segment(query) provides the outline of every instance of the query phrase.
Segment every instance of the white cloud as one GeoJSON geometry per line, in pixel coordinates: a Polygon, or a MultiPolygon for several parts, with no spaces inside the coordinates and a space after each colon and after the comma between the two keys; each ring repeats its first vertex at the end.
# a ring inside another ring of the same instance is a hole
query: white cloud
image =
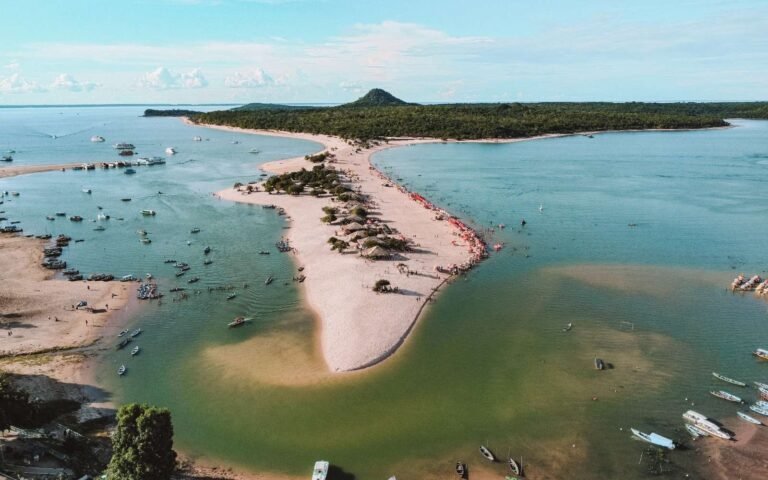
{"type": "Polygon", "coordinates": [[[75,79],[72,75],[64,73],[57,76],[50,87],[54,89],[67,90],[73,92],[89,92],[100,86],[98,83],[88,81],[82,82],[75,79]]]}
{"type": "Polygon", "coordinates": [[[208,81],[199,69],[195,69],[181,74],[173,72],[165,67],[158,67],[156,70],[146,73],[139,79],[138,84],[141,87],[154,89],[158,90],[202,88],[208,86],[208,81]]]}
{"type": "Polygon", "coordinates": [[[224,83],[226,87],[233,88],[255,88],[275,85],[274,79],[262,69],[256,69],[246,72],[236,72],[232,75],[225,78],[224,83]]]}
{"type": "Polygon", "coordinates": [[[10,93],[15,94],[28,93],[43,92],[46,90],[34,81],[26,80],[17,73],[14,74],[6,78],[0,78],[0,93],[10,93]]]}
{"type": "Polygon", "coordinates": [[[20,69],[20,63],[17,61],[12,61],[9,63],[4,65],[3,67],[10,70],[17,71],[20,69]]]}

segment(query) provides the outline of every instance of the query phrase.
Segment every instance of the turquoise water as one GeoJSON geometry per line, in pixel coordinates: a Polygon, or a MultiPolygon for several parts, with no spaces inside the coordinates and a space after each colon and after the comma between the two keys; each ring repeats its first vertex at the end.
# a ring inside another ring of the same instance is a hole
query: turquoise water
{"type": "MultiPolygon", "coordinates": [[[[508,144],[434,144],[387,150],[376,155],[375,162],[389,174],[482,229],[506,223],[490,235],[506,247],[446,289],[397,356],[368,372],[310,381],[319,368],[313,318],[300,302],[290,257],[256,255],[279,239],[286,224],[272,211],[220,202],[209,193],[235,182],[258,178],[254,163],[317,151],[315,144],[191,128],[173,119],[140,119],[129,109],[96,113],[84,108],[88,122],[58,117],[54,110],[19,114],[34,131],[67,133],[90,127],[54,156],[52,140],[40,137],[17,148],[17,162],[57,163],[86,154],[115,156],[110,147],[87,142],[93,133],[133,143],[149,156],[172,144],[181,152],[166,166],[139,169],[133,178],[116,171],[48,173],[1,180],[0,189],[22,192],[2,207],[30,233],[66,233],[86,241],[70,246],[64,258],[83,270],[156,275],[164,289],[197,274],[201,293],[181,302],[154,302],[136,311],[135,322],[146,331],[138,341],[144,352],[132,360],[126,352],[109,352],[98,375],[119,401],[138,400],[169,406],[173,411],[177,445],[188,452],[248,468],[306,475],[314,459],[326,458],[359,478],[438,478],[451,474],[453,461],[462,457],[476,473],[484,468],[497,477],[504,468],[483,465],[475,448],[486,441],[500,455],[524,456],[530,478],[645,478],[637,460],[643,447],[625,433],[631,425],[682,439],[680,415],[694,402],[702,412],[720,419],[734,415],[734,408],[706,394],[714,385],[712,369],[746,380],[768,379],[768,371],[748,354],[768,338],[765,302],[724,290],[736,272],[760,272],[768,262],[765,184],[768,174],[768,122],[737,121],[739,128],[696,132],[611,134],[508,144]],[[94,222],[45,221],[54,210],[95,218],[98,204],[113,217],[104,232],[93,232],[94,222]],[[192,270],[178,281],[161,259],[171,257],[190,263],[192,270]],[[257,318],[249,327],[230,331],[223,326],[239,313],[257,318]],[[615,365],[601,374],[591,367],[596,355],[615,365]],[[226,302],[224,292],[206,287],[234,286],[238,297],[226,302]],[[203,267],[202,247],[212,245],[214,264],[203,267]],[[139,244],[136,229],[148,229],[152,245],[139,244]],[[118,380],[113,370],[122,362],[130,368],[127,377],[118,380]],[[137,214],[144,207],[159,211],[152,219],[137,214]],[[270,273],[278,279],[268,288],[262,282],[270,273]],[[568,321],[576,325],[569,334],[560,331],[568,321]],[[211,141],[190,142],[194,134],[211,141]]],[[[675,451],[676,478],[691,470],[697,459],[695,451],[675,451]]],[[[0,148],[18,138],[1,127],[0,148]]]]}

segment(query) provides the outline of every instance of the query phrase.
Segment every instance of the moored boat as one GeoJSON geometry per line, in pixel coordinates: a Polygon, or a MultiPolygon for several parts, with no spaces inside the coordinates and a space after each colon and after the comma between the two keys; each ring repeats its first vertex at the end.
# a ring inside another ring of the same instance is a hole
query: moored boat
{"type": "Polygon", "coordinates": [[[131,352],[131,356],[133,356],[137,355],[140,351],[140,347],[138,345],[134,347],[131,352]]]}
{"type": "Polygon", "coordinates": [[[141,214],[145,216],[154,216],[156,215],[156,211],[149,209],[143,209],[142,211],[141,209],[141,214]]]}
{"type": "Polygon", "coordinates": [[[761,348],[757,348],[753,353],[753,355],[763,360],[768,360],[768,350],[761,348]]]}
{"type": "Polygon", "coordinates": [[[521,475],[522,471],[522,467],[514,458],[510,457],[509,457],[507,462],[509,467],[511,471],[514,475],[521,475]]]}
{"type": "Polygon", "coordinates": [[[118,369],[117,372],[119,376],[123,376],[126,372],[127,369],[126,369],[125,365],[121,365],[118,369]]]}
{"type": "MultiPolygon", "coordinates": [[[[313,468],[312,480],[325,480],[328,474],[329,466],[329,461],[316,461],[313,468]]],[[[200,138],[199,136],[195,138],[200,138]]]]}
{"type": "Polygon", "coordinates": [[[90,140],[91,142],[96,143],[101,143],[105,141],[105,138],[101,136],[97,135],[95,135],[90,138],[90,140]]]}
{"type": "Polygon", "coordinates": [[[190,279],[189,278],[188,283],[195,283],[199,281],[199,277],[194,277],[190,279]]]}
{"type": "Polygon", "coordinates": [[[211,252],[211,248],[210,246],[206,246],[203,252],[206,255],[210,253],[211,252]]]}
{"type": "Polygon", "coordinates": [[[761,421],[745,413],[741,412],[737,412],[738,417],[743,420],[750,423],[757,425],[762,425],[761,421]]]}
{"type": "Polygon", "coordinates": [[[752,383],[754,383],[756,387],[761,388],[768,389],[768,384],[760,382],[755,381],[752,383]]]}
{"type": "Polygon", "coordinates": [[[251,318],[247,317],[237,316],[232,322],[228,323],[228,327],[231,328],[237,327],[242,325],[252,320],[251,318]]]}
{"type": "Polygon", "coordinates": [[[0,157],[0,161],[7,162],[11,162],[13,161],[13,157],[10,155],[2,155],[4,156],[0,157]]]}
{"type": "Polygon", "coordinates": [[[124,172],[124,174],[129,175],[135,174],[136,172],[137,171],[131,168],[127,168],[124,172]]]}
{"type": "Polygon", "coordinates": [[[480,453],[487,459],[492,462],[493,462],[497,461],[495,456],[488,448],[483,445],[482,444],[479,448],[480,453]]]}
{"type": "Polygon", "coordinates": [[[733,436],[728,432],[724,431],[720,426],[705,416],[692,410],[688,410],[683,415],[684,420],[689,423],[708,434],[724,440],[730,440],[733,436]]]}
{"type": "Polygon", "coordinates": [[[235,299],[236,295],[235,293],[232,293],[227,296],[227,300],[235,299]]]}
{"type": "Polygon", "coordinates": [[[564,327],[563,327],[562,331],[565,332],[569,332],[573,327],[573,323],[570,323],[570,322],[564,327]]]}
{"type": "Polygon", "coordinates": [[[746,383],[739,381],[723,375],[716,372],[712,372],[712,375],[716,378],[725,382],[733,384],[738,386],[745,387],[746,383]]]}
{"type": "Polygon", "coordinates": [[[268,285],[273,282],[274,278],[273,276],[269,276],[265,281],[265,285],[268,285]]]}
{"type": "Polygon", "coordinates": [[[142,329],[140,328],[139,328],[135,330],[130,334],[131,339],[132,338],[136,337],[142,333],[142,329]]]}
{"type": "Polygon", "coordinates": [[[177,153],[177,152],[174,147],[168,147],[165,149],[165,153],[168,155],[173,155],[177,153]]]}
{"type": "Polygon", "coordinates": [[[743,401],[741,398],[728,392],[721,390],[717,391],[710,391],[710,394],[716,397],[729,401],[737,403],[742,403],[743,401]]]}
{"type": "Polygon", "coordinates": [[[709,435],[708,434],[702,430],[691,424],[685,424],[685,428],[694,439],[696,439],[700,437],[704,437],[709,435]]]}
{"type": "Polygon", "coordinates": [[[465,478],[467,472],[466,465],[462,462],[460,461],[456,463],[456,465],[455,469],[458,476],[463,479],[465,478]]]}
{"type": "Polygon", "coordinates": [[[655,433],[647,434],[640,431],[634,428],[631,428],[633,435],[639,439],[648,443],[672,450],[676,449],[675,448],[675,443],[670,439],[655,433]]]}
{"type": "Polygon", "coordinates": [[[135,145],[128,143],[122,142],[114,145],[114,148],[118,150],[131,150],[135,149],[135,145]]]}
{"type": "Polygon", "coordinates": [[[599,358],[595,358],[594,361],[595,368],[598,370],[604,370],[605,368],[605,364],[603,360],[599,358]]]}
{"type": "Polygon", "coordinates": [[[190,233],[195,234],[200,232],[201,231],[200,228],[196,227],[195,227],[190,230],[190,233]]]}
{"type": "Polygon", "coordinates": [[[757,413],[764,416],[768,416],[768,406],[764,406],[759,404],[759,402],[757,403],[749,406],[749,409],[756,413],[757,413]]]}

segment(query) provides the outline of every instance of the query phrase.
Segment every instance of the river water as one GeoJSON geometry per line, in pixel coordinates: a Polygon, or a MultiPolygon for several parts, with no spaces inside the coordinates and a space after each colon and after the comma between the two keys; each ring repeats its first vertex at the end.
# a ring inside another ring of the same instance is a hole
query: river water
{"type": "MultiPolygon", "coordinates": [[[[189,453],[247,468],[308,476],[313,461],[323,457],[358,478],[445,478],[459,459],[499,477],[504,467],[484,464],[476,448],[483,442],[499,455],[522,456],[531,478],[645,479],[646,467],[637,463],[644,445],[629,438],[629,426],[683,439],[681,415],[690,406],[715,418],[733,417],[736,408],[706,393],[717,386],[752,400],[755,393],[715,382],[712,370],[745,380],[768,380],[768,371],[749,354],[755,347],[768,345],[766,303],[749,295],[733,295],[725,289],[737,272],[762,273],[768,264],[764,239],[768,234],[768,122],[734,121],[738,128],[690,132],[620,133],[506,144],[433,144],[385,150],[373,161],[391,176],[486,232],[490,239],[506,246],[469,274],[447,287],[397,355],[370,371],[338,376],[325,375],[318,351],[314,318],[299,297],[292,260],[272,247],[290,224],[271,210],[222,202],[209,194],[235,182],[259,179],[258,163],[318,151],[315,143],[194,128],[170,118],[141,118],[139,108],[0,109],[0,150],[16,149],[14,165],[117,159],[111,143],[131,141],[142,155],[160,155],[167,145],[180,150],[165,166],[140,167],[132,177],[116,170],[52,172],[0,180],[0,190],[20,191],[0,206],[29,233],[65,233],[84,242],[71,244],[63,258],[82,271],[156,276],[165,292],[173,285],[188,287],[191,298],[175,302],[172,295],[136,308],[132,322],[143,329],[140,356],[109,349],[97,376],[118,401],[146,401],[172,409],[178,447],[189,453]],[[249,326],[229,331],[225,326],[236,314],[255,317],[249,326]],[[166,257],[188,262],[193,268],[178,280],[166,257]],[[44,218],[58,211],[85,216],[82,224],[44,218]],[[93,231],[99,205],[111,216],[104,231],[93,231]],[[595,356],[614,367],[599,373],[593,367],[595,356]],[[139,243],[138,229],[148,230],[152,244],[139,243]],[[203,265],[205,245],[212,246],[212,265],[203,265]],[[90,144],[94,133],[108,138],[106,144],[90,144]],[[129,374],[118,379],[115,368],[126,364],[129,374]],[[144,207],[158,211],[154,218],[139,215],[144,207]],[[267,287],[262,281],[271,274],[277,279],[267,287]],[[189,286],[185,280],[195,275],[201,281],[189,286]]],[[[672,452],[673,478],[682,478],[700,460],[693,449],[672,452]]]]}

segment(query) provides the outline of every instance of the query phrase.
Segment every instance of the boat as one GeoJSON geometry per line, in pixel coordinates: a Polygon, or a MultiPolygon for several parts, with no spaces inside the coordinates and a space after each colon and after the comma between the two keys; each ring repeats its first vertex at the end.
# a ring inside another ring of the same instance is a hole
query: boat
{"type": "Polygon", "coordinates": [[[754,381],[754,385],[758,388],[760,388],[768,390],[768,384],[760,382],[754,381]]]}
{"type": "Polygon", "coordinates": [[[721,439],[728,440],[732,438],[731,434],[723,430],[720,426],[703,415],[692,410],[688,410],[683,415],[684,420],[710,435],[714,436],[721,439]]]}
{"type": "Polygon", "coordinates": [[[129,332],[129,330],[126,329],[122,330],[122,331],[118,333],[118,337],[122,337],[123,336],[129,332]]]}
{"type": "Polygon", "coordinates": [[[495,456],[488,448],[483,445],[482,444],[479,448],[480,453],[487,459],[492,462],[493,462],[497,461],[495,456]]]}
{"type": "Polygon", "coordinates": [[[722,390],[717,391],[710,391],[710,394],[716,397],[729,401],[737,403],[743,403],[743,400],[739,397],[722,390]]]}
{"type": "Polygon", "coordinates": [[[457,475],[461,478],[464,479],[467,473],[466,465],[462,462],[460,461],[456,463],[456,467],[455,467],[457,475]]]}
{"type": "Polygon", "coordinates": [[[0,156],[0,161],[7,162],[11,162],[13,161],[13,157],[10,155],[5,155],[1,157],[0,156]]]}
{"type": "Polygon", "coordinates": [[[227,300],[235,299],[236,295],[235,293],[232,293],[227,296],[227,300]]]}
{"type": "Polygon", "coordinates": [[[141,214],[145,216],[155,216],[156,214],[157,213],[153,210],[149,209],[143,209],[142,211],[141,209],[141,214]]]}
{"type": "Polygon", "coordinates": [[[200,232],[201,231],[200,228],[195,227],[190,230],[190,233],[195,234],[200,232]]]}
{"type": "Polygon", "coordinates": [[[202,137],[198,136],[194,136],[192,140],[198,142],[202,141],[202,137]]]}
{"type": "Polygon", "coordinates": [[[562,331],[565,332],[569,332],[573,327],[573,323],[569,323],[564,327],[563,327],[562,331]]]}
{"type": "Polygon", "coordinates": [[[708,436],[708,434],[702,430],[695,426],[691,424],[685,424],[685,428],[694,439],[696,439],[700,437],[708,436]]]}
{"type": "Polygon", "coordinates": [[[754,412],[764,416],[768,416],[768,408],[765,406],[763,406],[756,404],[749,406],[749,409],[754,412]]]}
{"type": "Polygon", "coordinates": [[[177,153],[177,151],[172,147],[168,147],[165,149],[165,153],[168,155],[173,155],[177,153]]]}
{"type": "Polygon", "coordinates": [[[58,216],[62,217],[66,216],[66,213],[64,212],[56,212],[55,215],[58,216]]]}
{"type": "Polygon", "coordinates": [[[141,328],[139,328],[135,330],[130,334],[131,339],[132,338],[134,338],[142,333],[142,329],[141,328]]]}
{"type": "Polygon", "coordinates": [[[124,174],[129,175],[135,174],[136,172],[137,171],[131,168],[127,168],[124,172],[124,174]]]}
{"type": "Polygon", "coordinates": [[[119,376],[121,376],[125,374],[127,369],[126,369],[125,365],[122,365],[118,368],[117,372],[119,376]]]}
{"type": "Polygon", "coordinates": [[[209,259],[207,259],[202,263],[205,265],[209,265],[213,263],[213,260],[209,259]]]}
{"type": "Polygon", "coordinates": [[[746,385],[745,383],[725,376],[720,374],[716,372],[711,372],[714,377],[731,384],[743,387],[747,386],[746,385]]]}
{"type": "Polygon", "coordinates": [[[151,243],[151,239],[145,237],[140,239],[140,242],[144,244],[149,244],[151,243]]]}
{"type": "Polygon", "coordinates": [[[80,222],[84,219],[80,216],[78,215],[74,215],[69,217],[69,220],[75,222],[80,222]]]}
{"type": "Polygon", "coordinates": [[[210,253],[211,252],[211,248],[210,246],[206,246],[204,250],[204,254],[206,255],[210,253]]]}
{"type": "Polygon", "coordinates": [[[676,449],[675,448],[675,443],[670,439],[655,433],[647,434],[640,431],[634,428],[631,428],[633,435],[639,439],[648,443],[672,450],[676,449]]]}
{"type": "Polygon", "coordinates": [[[84,188],[83,187],[82,192],[88,194],[92,194],[92,190],[88,188],[84,188]]]}
{"type": "Polygon", "coordinates": [[[135,275],[130,274],[122,277],[121,277],[120,281],[123,282],[130,282],[139,280],[134,276],[135,275]]]}
{"type": "Polygon", "coordinates": [[[252,154],[258,154],[262,152],[258,149],[252,149],[248,152],[252,154]]]}
{"type": "Polygon", "coordinates": [[[189,278],[188,283],[195,283],[199,281],[199,277],[194,277],[190,279],[189,278]]]}
{"type": "Polygon", "coordinates": [[[603,360],[599,358],[595,358],[594,361],[595,368],[598,370],[604,370],[605,368],[605,364],[603,360]]]}
{"type": "Polygon", "coordinates": [[[269,276],[265,281],[265,285],[268,285],[273,282],[274,278],[273,276],[269,276]]]}
{"type": "Polygon", "coordinates": [[[120,156],[130,156],[134,155],[134,152],[131,150],[120,150],[119,153],[120,156]]]}
{"type": "Polygon", "coordinates": [[[240,316],[237,316],[232,322],[228,323],[228,327],[231,328],[237,327],[242,325],[249,321],[251,321],[251,318],[244,317],[240,316]]]}
{"type": "Polygon", "coordinates": [[[90,140],[91,142],[96,143],[100,143],[105,142],[105,141],[104,137],[97,135],[95,135],[90,138],[90,140]]]}
{"type": "Polygon", "coordinates": [[[753,355],[763,360],[768,360],[768,350],[760,348],[757,348],[753,353],[753,355]]]}
{"type": "Polygon", "coordinates": [[[745,413],[741,412],[737,412],[738,417],[743,420],[750,423],[757,425],[762,425],[761,421],[745,413]]]}
{"type": "Polygon", "coordinates": [[[134,356],[138,354],[140,350],[140,348],[139,346],[135,346],[132,350],[131,352],[131,356],[134,356]]]}
{"type": "Polygon", "coordinates": [[[521,465],[511,457],[509,457],[507,462],[509,467],[511,471],[514,475],[521,475],[522,469],[521,465]]]}
{"type": "Polygon", "coordinates": [[[94,227],[94,231],[104,231],[107,229],[104,226],[100,225],[95,228],[94,227]]]}
{"type": "Polygon", "coordinates": [[[316,461],[313,468],[312,480],[325,480],[328,474],[329,466],[329,461],[316,461]]]}
{"type": "Polygon", "coordinates": [[[114,145],[114,148],[118,150],[132,150],[136,148],[133,144],[121,142],[114,145]]]}

